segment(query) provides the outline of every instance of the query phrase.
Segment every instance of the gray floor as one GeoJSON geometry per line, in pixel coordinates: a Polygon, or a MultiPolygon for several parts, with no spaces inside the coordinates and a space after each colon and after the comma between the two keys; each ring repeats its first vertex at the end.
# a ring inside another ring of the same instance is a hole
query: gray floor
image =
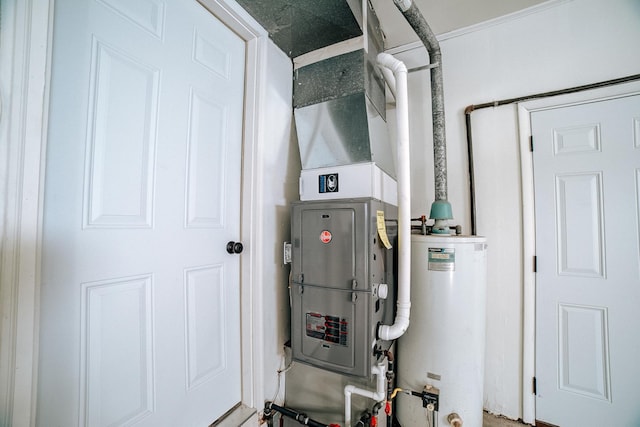
{"type": "Polygon", "coordinates": [[[530,426],[529,424],[525,424],[519,421],[512,420],[502,417],[492,415],[485,412],[483,418],[483,427],[517,427],[530,426]]]}

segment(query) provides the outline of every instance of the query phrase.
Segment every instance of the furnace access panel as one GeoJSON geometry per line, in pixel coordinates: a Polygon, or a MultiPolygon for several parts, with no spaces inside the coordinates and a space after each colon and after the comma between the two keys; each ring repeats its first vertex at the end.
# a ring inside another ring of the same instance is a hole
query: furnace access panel
{"type": "Polygon", "coordinates": [[[353,199],[348,200],[301,202],[294,204],[292,210],[292,275],[291,298],[292,305],[291,336],[293,355],[295,360],[340,373],[362,377],[371,377],[371,365],[382,359],[382,354],[391,344],[376,339],[377,325],[393,323],[395,276],[394,248],[387,248],[380,235],[385,232],[394,246],[397,234],[397,208],[374,199],[353,199]],[[384,231],[379,231],[380,216],[385,224],[384,231]]]}

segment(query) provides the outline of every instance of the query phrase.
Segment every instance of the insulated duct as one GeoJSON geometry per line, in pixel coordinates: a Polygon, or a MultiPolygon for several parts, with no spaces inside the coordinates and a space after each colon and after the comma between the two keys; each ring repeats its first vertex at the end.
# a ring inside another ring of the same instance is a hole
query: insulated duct
{"type": "Polygon", "coordinates": [[[443,220],[452,219],[452,211],[451,206],[447,199],[447,172],[444,97],[441,51],[438,40],[419,10],[411,0],[393,0],[396,5],[425,46],[429,55],[430,63],[430,69],[433,133],[434,163],[435,200],[431,208],[430,218],[437,220],[432,231],[437,234],[446,234],[450,233],[443,220]]]}

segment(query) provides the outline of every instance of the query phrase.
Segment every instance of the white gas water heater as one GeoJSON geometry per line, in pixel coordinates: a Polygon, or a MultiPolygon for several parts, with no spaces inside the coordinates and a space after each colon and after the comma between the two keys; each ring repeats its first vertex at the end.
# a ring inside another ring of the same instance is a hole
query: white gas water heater
{"type": "Polygon", "coordinates": [[[437,405],[403,393],[397,395],[396,417],[402,427],[427,426],[433,420],[432,426],[482,426],[484,373],[486,269],[487,244],[485,237],[463,236],[414,235],[412,237],[411,280],[411,295],[412,305],[410,326],[405,334],[399,339],[397,347],[398,387],[404,390],[426,391],[439,396],[437,405]]]}

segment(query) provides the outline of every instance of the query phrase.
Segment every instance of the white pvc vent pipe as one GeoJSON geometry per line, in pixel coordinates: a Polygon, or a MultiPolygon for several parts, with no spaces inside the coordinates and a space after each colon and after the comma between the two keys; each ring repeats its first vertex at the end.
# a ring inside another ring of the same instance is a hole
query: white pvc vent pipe
{"type": "Polygon", "coordinates": [[[378,336],[384,340],[394,340],[402,336],[409,326],[410,309],[411,229],[410,172],[410,160],[407,81],[407,69],[403,62],[386,53],[380,53],[377,57],[377,61],[382,70],[388,85],[396,99],[397,133],[397,186],[398,208],[398,289],[396,318],[393,325],[381,325],[378,330],[378,336]]]}
{"type": "Polygon", "coordinates": [[[372,374],[376,376],[377,379],[376,384],[376,391],[365,390],[352,385],[348,385],[344,387],[345,405],[345,427],[351,427],[351,395],[355,394],[369,398],[377,402],[384,400],[386,396],[385,391],[386,375],[386,367],[384,363],[382,363],[372,367],[372,374]]]}
{"type": "MultiPolygon", "coordinates": [[[[407,77],[407,69],[404,63],[385,53],[380,53],[377,57],[377,61],[392,93],[396,99],[397,131],[397,163],[398,231],[398,290],[396,318],[393,325],[380,325],[378,332],[379,337],[384,340],[394,340],[403,335],[409,325],[410,305],[411,243],[410,164],[407,77]]],[[[386,367],[382,364],[372,367],[372,374],[377,377],[376,386],[376,391],[361,389],[352,385],[348,385],[344,388],[345,402],[345,427],[351,427],[351,395],[356,394],[372,399],[377,402],[385,399],[385,377],[386,367]]]]}

